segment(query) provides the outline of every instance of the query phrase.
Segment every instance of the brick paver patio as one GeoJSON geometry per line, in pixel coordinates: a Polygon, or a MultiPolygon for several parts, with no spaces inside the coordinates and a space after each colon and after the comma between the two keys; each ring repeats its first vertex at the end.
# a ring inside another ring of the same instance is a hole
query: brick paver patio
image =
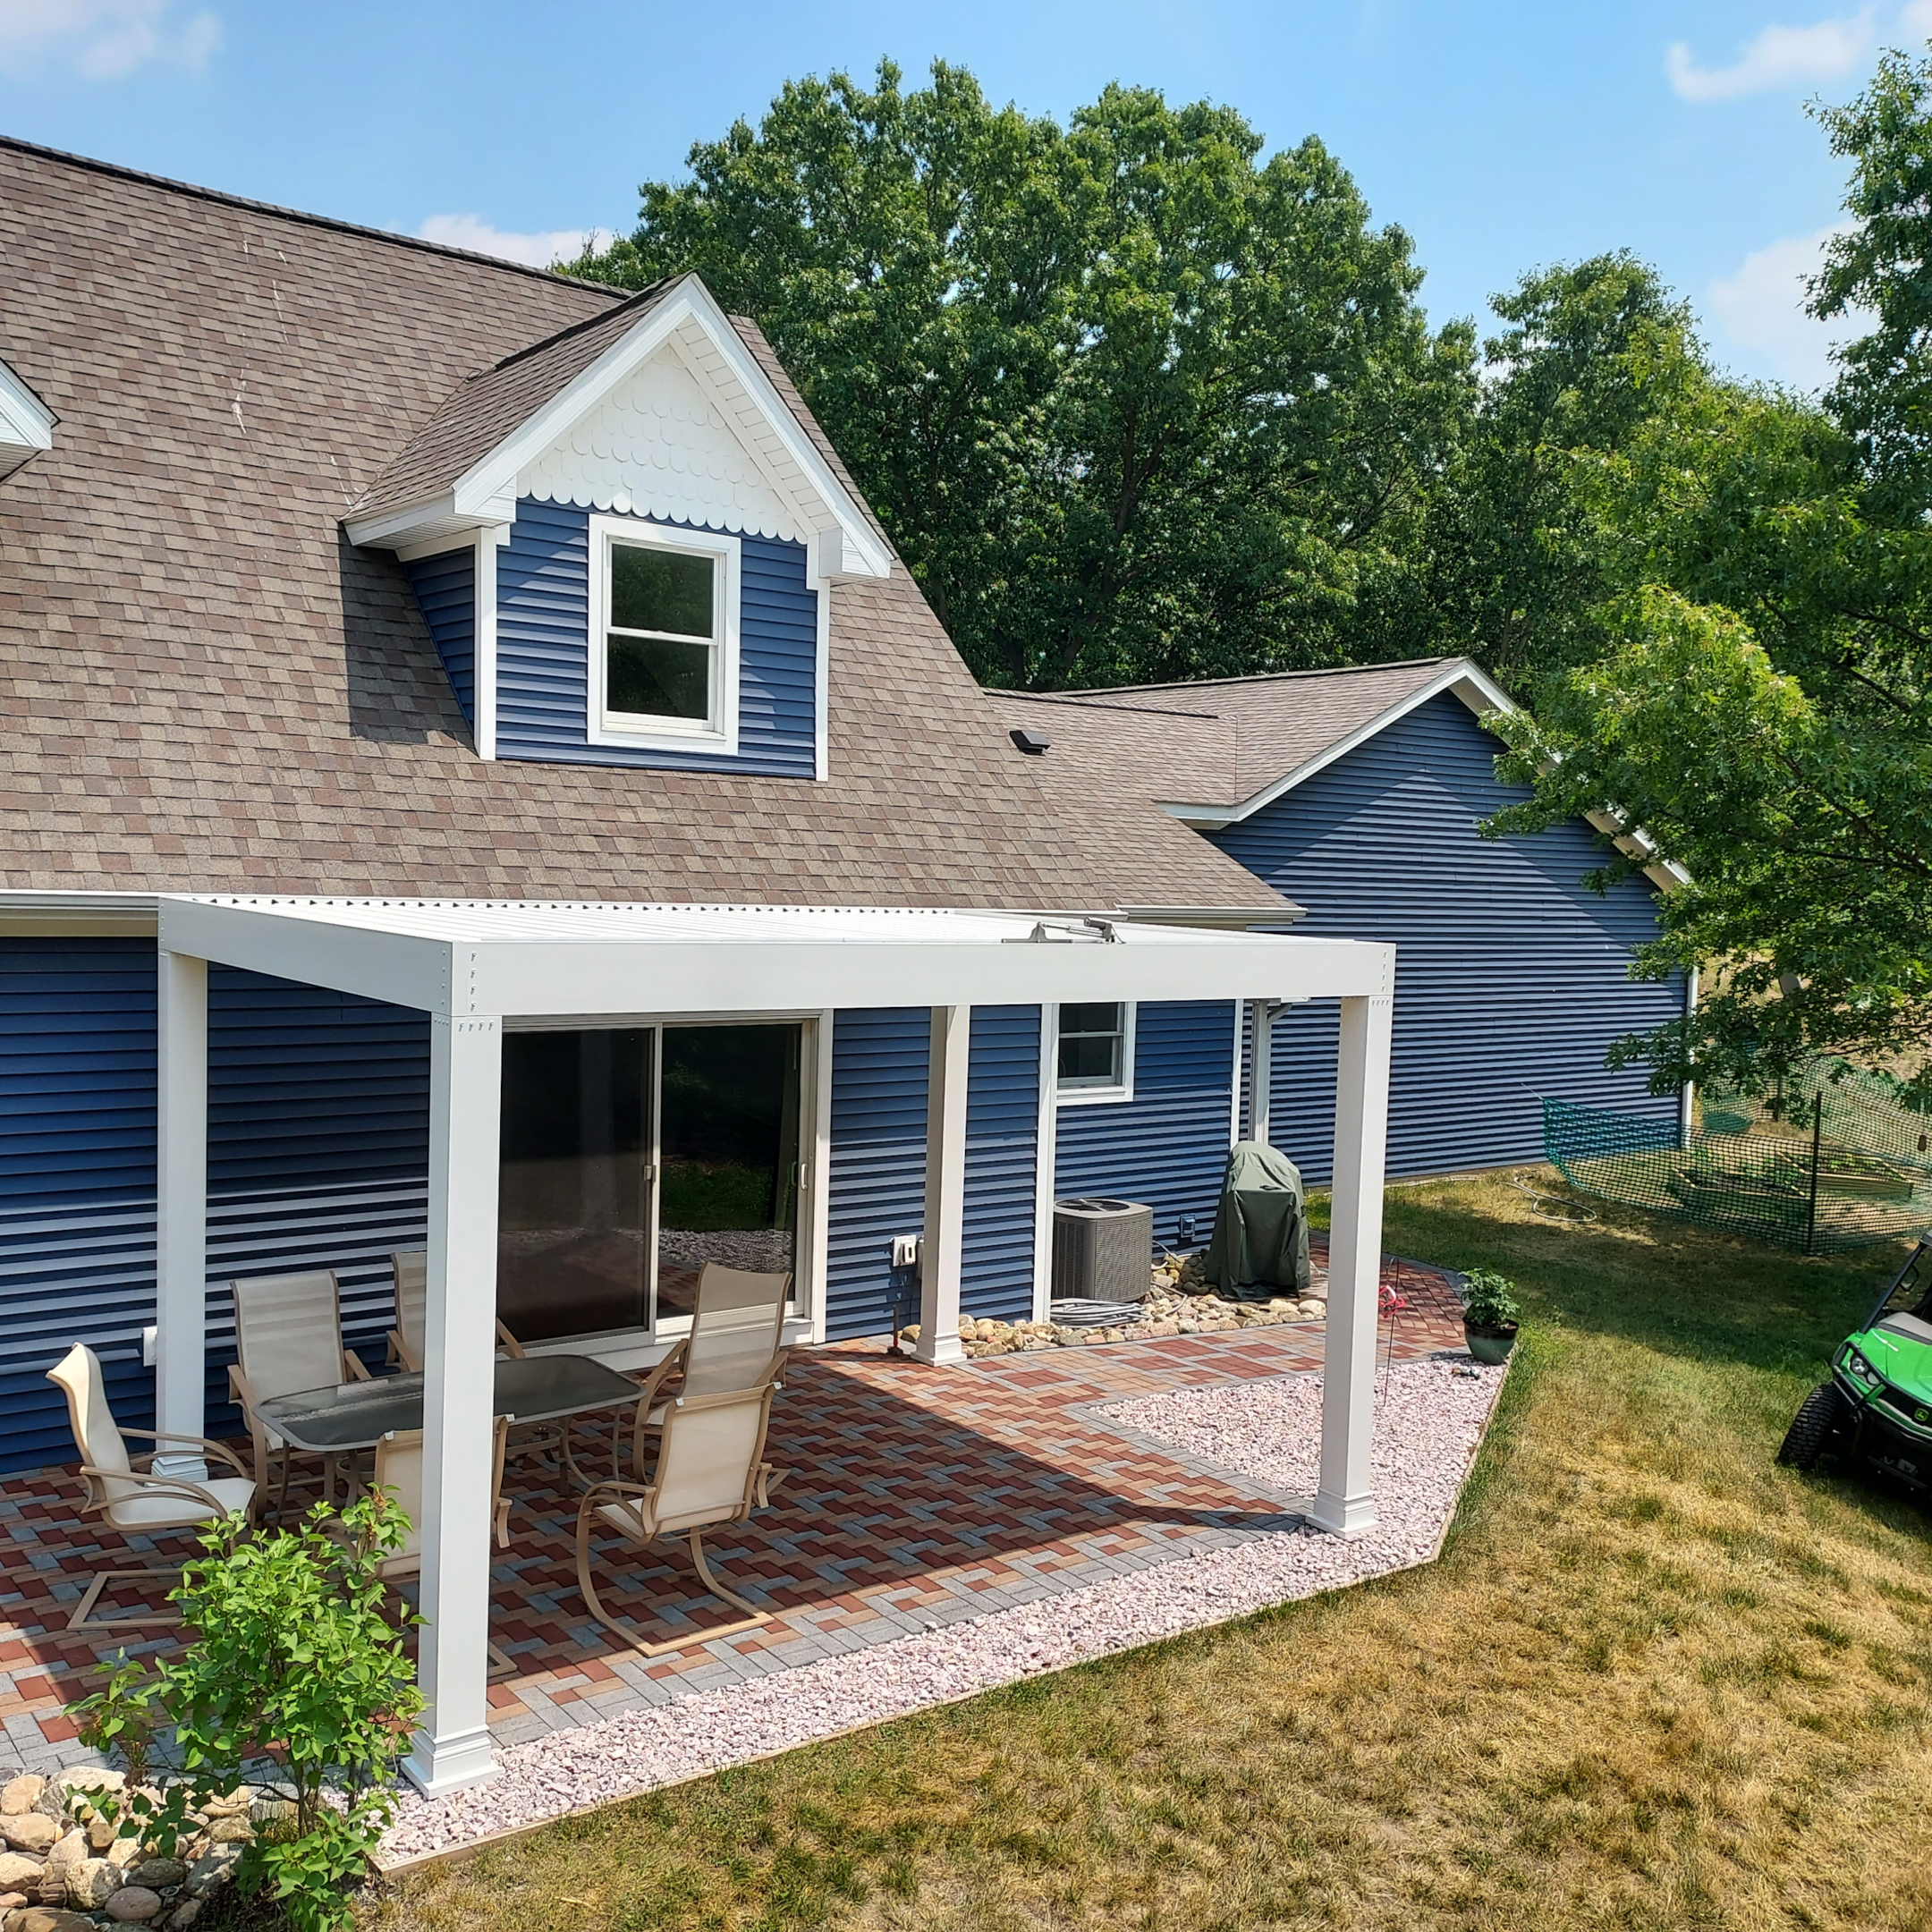
{"type": "MultiPolygon", "coordinates": [[[[608,1603],[655,1642],[692,1634],[685,1648],[652,1658],[618,1643],[588,1615],[574,1575],[575,1496],[542,1467],[512,1468],[512,1545],[496,1563],[491,1636],[514,1669],[491,1687],[494,1733],[503,1744],[839,1654],[1278,1530],[1301,1499],[1149,1442],[1094,1413],[1097,1406],[1174,1388],[1318,1370],[1324,1337],[1320,1323],[1021,1353],[939,1369],[886,1356],[878,1342],[843,1343],[795,1355],[775,1407],[768,1455],[791,1476],[751,1523],[707,1540],[722,1569],[778,1612],[767,1626],[729,1639],[705,1640],[701,1630],[729,1614],[699,1589],[681,1551],[650,1563],[613,1547],[603,1567],[608,1603]]],[[[88,1569],[144,1560],[77,1517],[78,1479],[55,1469],[0,1483],[0,1767],[47,1768],[78,1755],[62,1707],[93,1688],[92,1666],[116,1651],[158,1648],[166,1631],[117,1640],[64,1631],[88,1569]]],[[[1462,1346],[1459,1306],[1445,1276],[1412,1263],[1384,1266],[1407,1305],[1380,1333],[1396,1360],[1462,1346]]],[[[157,1560],[178,1560],[186,1546],[179,1538],[154,1545],[157,1560]]]]}

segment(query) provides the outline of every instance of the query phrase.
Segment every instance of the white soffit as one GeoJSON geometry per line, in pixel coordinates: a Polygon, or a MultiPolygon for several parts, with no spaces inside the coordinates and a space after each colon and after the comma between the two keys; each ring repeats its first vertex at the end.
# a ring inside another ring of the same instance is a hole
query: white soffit
{"type": "Polygon", "coordinates": [[[769,437],[748,439],[768,445],[756,455],[747,445],[746,426],[727,398],[732,386],[702,382],[691,365],[702,333],[689,323],[592,407],[517,477],[516,495],[603,512],[657,517],[694,527],[804,542],[815,528],[800,504],[814,501],[809,484],[769,437]]]}
{"type": "Polygon", "coordinates": [[[34,456],[51,449],[55,417],[7,363],[0,360],[0,479],[5,478],[34,456]]]}

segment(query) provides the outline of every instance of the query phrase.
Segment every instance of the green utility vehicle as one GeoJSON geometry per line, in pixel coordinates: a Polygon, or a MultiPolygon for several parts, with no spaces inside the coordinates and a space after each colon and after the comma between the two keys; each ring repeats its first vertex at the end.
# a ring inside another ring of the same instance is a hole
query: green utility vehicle
{"type": "Polygon", "coordinates": [[[1932,1491],[1932,1237],[1922,1239],[1864,1326],[1843,1342],[1834,1359],[1832,1377],[1807,1395],[1777,1453],[1779,1462],[1809,1470],[1827,1454],[1838,1456],[1849,1469],[1882,1473],[1923,1495],[1932,1491]]]}

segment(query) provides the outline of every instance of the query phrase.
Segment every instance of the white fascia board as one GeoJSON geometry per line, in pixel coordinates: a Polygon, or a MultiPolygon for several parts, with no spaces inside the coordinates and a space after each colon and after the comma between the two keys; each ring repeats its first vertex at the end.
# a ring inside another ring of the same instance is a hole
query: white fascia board
{"type": "Polygon", "coordinates": [[[513,497],[517,475],[690,321],[700,329],[767,419],[775,436],[811,487],[827,519],[837,523],[846,538],[847,568],[858,574],[884,579],[890,574],[890,555],[714,301],[695,276],[687,276],[679,287],[456,482],[452,494],[456,513],[487,517],[489,505],[513,497]]]}
{"type": "Polygon", "coordinates": [[[1494,712],[1513,713],[1517,708],[1505,693],[1470,660],[1458,659],[1446,664],[1433,679],[1246,800],[1233,805],[1161,801],[1161,809],[1194,830],[1211,831],[1242,822],[1445,691],[1453,693],[1479,718],[1494,712]]]}
{"type": "MultiPolygon", "coordinates": [[[[451,1013],[452,943],[444,939],[335,924],[275,910],[272,901],[244,905],[162,894],[158,902],[159,944],[167,950],[304,983],[348,992],[442,1015],[451,1013]]],[[[471,1003],[462,1009],[466,1013],[480,1011],[471,1003]]]]}
{"type": "Polygon", "coordinates": [[[344,521],[343,528],[353,546],[390,549],[401,556],[419,556],[461,547],[480,525],[496,523],[506,529],[514,517],[514,499],[506,499],[492,506],[488,513],[457,511],[453,492],[446,491],[402,508],[344,521]]]}
{"type": "Polygon", "coordinates": [[[157,929],[157,895],[151,893],[105,891],[45,891],[0,890],[0,934],[22,936],[152,936],[157,929]]]}
{"type": "Polygon", "coordinates": [[[0,478],[4,478],[34,456],[51,449],[56,418],[10,366],[0,360],[0,478]]]}
{"type": "Polygon", "coordinates": [[[631,945],[606,942],[533,941],[456,943],[452,978],[461,1013],[503,1014],[703,1014],[818,1006],[1023,1004],[1108,1000],[1310,999],[1384,995],[1393,988],[1394,947],[1376,943],[1241,936],[1219,945],[1200,939],[1127,943],[899,943],[660,941],[631,945]]]}

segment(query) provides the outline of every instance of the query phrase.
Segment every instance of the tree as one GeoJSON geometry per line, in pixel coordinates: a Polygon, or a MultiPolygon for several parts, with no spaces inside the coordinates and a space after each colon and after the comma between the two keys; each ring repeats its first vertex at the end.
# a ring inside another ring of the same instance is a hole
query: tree
{"type": "Polygon", "coordinates": [[[1651,1063],[1657,1085],[1714,1075],[1760,1089],[1804,1058],[1830,1052],[1885,1063],[1922,1093],[1932,1092],[1932,462],[1925,330],[1932,279],[1932,66],[1890,55],[1858,102],[1824,114],[1837,151],[1853,161],[1850,231],[1833,246],[1813,298],[1819,314],[1871,313],[1871,332],[1840,352],[1841,377],[1824,402],[1680,370],[1674,403],[1579,477],[1598,529],[1608,536],[1602,621],[1614,648],[1538,689],[1536,716],[1510,722],[1511,774],[1535,785],[1532,802],[1504,815],[1497,829],[1528,830],[1585,809],[1609,810],[1653,842],[1651,852],[1611,854],[1612,872],[1660,854],[1685,869],[1690,884],[1667,899],[1646,971],[1702,964],[1712,970],[1696,1015],[1619,1050],[1651,1063]]]}
{"type": "Polygon", "coordinates": [[[1416,570],[1426,504],[1445,472],[1473,400],[1473,341],[1466,324],[1431,332],[1416,301],[1421,277],[1400,229],[1376,229],[1347,172],[1313,139],[1259,163],[1260,138],[1232,110],[1113,86],[1065,125],[991,106],[964,71],[936,64],[928,89],[902,92],[897,69],[883,63],[870,92],[843,76],[786,84],[762,123],[692,148],[689,182],[645,183],[638,231],[572,271],[636,287],[690,269],[766,329],[976,674],[990,683],[1049,687],[1349,662],[1358,611],[1400,605],[1395,582],[1416,570]]]}

